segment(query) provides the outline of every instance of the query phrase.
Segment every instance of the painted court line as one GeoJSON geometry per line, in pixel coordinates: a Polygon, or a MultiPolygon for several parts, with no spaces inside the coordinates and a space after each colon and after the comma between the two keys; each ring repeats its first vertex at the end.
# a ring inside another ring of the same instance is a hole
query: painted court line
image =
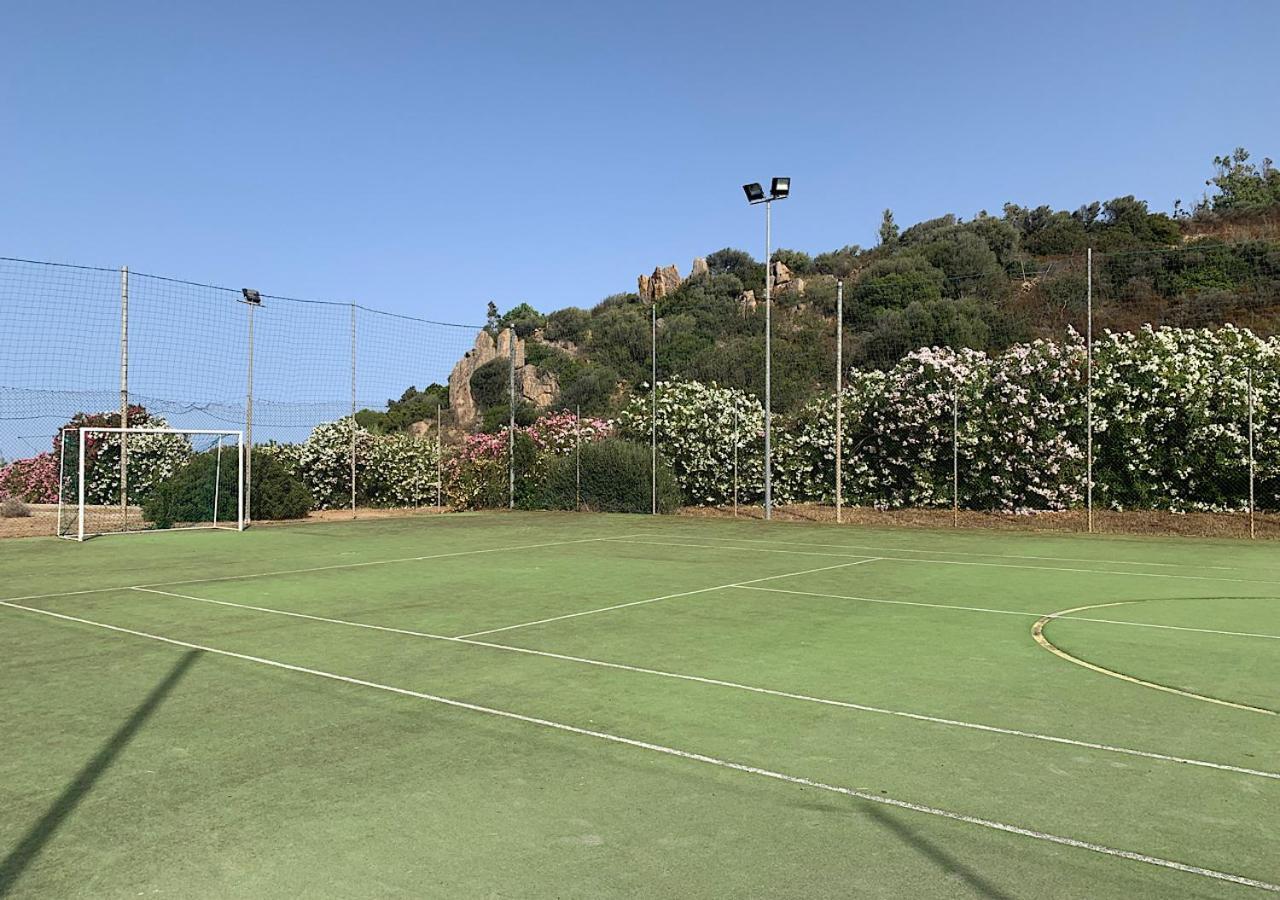
{"type": "MultiPolygon", "coordinates": [[[[1039,561],[1078,562],[1179,568],[1208,569],[1227,571],[1242,571],[1242,567],[1230,566],[1219,566],[1105,559],[1094,557],[1085,558],[993,553],[985,553],[970,551],[918,549],[903,547],[882,547],[852,544],[827,544],[811,542],[794,542],[765,539],[724,538],[698,534],[696,539],[743,543],[765,543],[782,546],[794,546],[817,547],[850,550],[870,550],[878,552],[902,552],[987,558],[1020,559],[1039,561]]],[[[641,537],[664,537],[662,532],[651,532],[641,537]]]]}
{"type": "Polygon", "coordinates": [[[408,557],[337,564],[295,569],[190,579],[175,581],[116,586],[91,589],[3,598],[3,602],[19,602],[105,592],[122,591],[145,587],[168,587],[318,572],[400,563],[424,561],[471,555],[506,552],[603,541],[605,538],[588,538],[491,548],[487,548],[408,557]]]}
{"type": "Polygon", "coordinates": [[[1049,620],[1060,619],[1114,625],[1160,629],[1228,636],[1280,640],[1280,635],[1275,634],[1231,631],[1152,623],[1107,619],[1070,615],[1076,609],[1047,614],[1015,610],[1008,610],[945,604],[843,595],[819,592],[763,587],[748,585],[738,585],[741,589],[872,603],[918,607],[1039,618],[1049,620]]]}
{"type": "Polygon", "coordinates": [[[876,561],[879,557],[861,558],[854,562],[833,565],[709,587],[624,603],[536,620],[457,636],[461,638],[471,638],[600,613],[682,597],[749,585],[761,582],[859,565],[876,561]]]}
{"type": "Polygon", "coordinates": [[[624,664],[516,646],[341,619],[146,588],[135,588],[141,592],[324,623],[467,645],[691,682],[743,691],[780,698],[814,703],[858,711],[886,715],[935,724],[1042,741],[1271,779],[1280,780],[1280,773],[1060,737],[855,703],[760,687],[724,680],[624,664]]]}
{"type": "Polygon", "coordinates": [[[835,785],[672,747],[422,692],[221,649],[26,606],[1,600],[0,605],[73,623],[106,629],[171,645],[343,683],[419,699],[438,704],[653,752],[668,756],[854,798],[865,802],[913,812],[1077,849],[1276,893],[1280,893],[1280,885],[1245,876],[1045,832],[847,787],[835,785]]]}
{"type": "MultiPolygon", "coordinates": [[[[1017,565],[1010,563],[989,563],[970,561],[935,559],[923,559],[887,556],[878,556],[882,560],[914,563],[1033,570],[1170,579],[1184,579],[1255,584],[1280,585],[1280,581],[1233,578],[1223,576],[1144,572],[1030,565],[1017,565]]],[[[723,550],[733,550],[756,553],[773,553],[833,557],[846,557],[855,555],[830,552],[793,550],[757,547],[733,547],[685,542],[668,542],[622,538],[600,538],[603,542],[723,550]]]]}

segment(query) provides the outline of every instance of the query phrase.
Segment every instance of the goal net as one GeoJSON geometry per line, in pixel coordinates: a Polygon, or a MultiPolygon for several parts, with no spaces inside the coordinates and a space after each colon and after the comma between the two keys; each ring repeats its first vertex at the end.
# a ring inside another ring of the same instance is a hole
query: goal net
{"type": "Polygon", "coordinates": [[[58,536],[79,541],[99,535],[173,529],[216,529],[243,530],[245,522],[245,451],[242,433],[234,430],[84,427],[64,429],[60,434],[58,536]]]}

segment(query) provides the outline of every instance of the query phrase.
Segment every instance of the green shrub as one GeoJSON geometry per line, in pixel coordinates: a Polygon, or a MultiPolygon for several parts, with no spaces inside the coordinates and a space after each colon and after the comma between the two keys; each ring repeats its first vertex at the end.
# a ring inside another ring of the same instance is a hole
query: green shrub
{"type": "MultiPolygon", "coordinates": [[[[238,503],[237,453],[222,452],[220,471],[216,451],[210,450],[196,455],[170,478],[160,484],[143,503],[143,516],[157,528],[167,528],[177,524],[213,522],[215,487],[217,494],[218,517],[221,522],[234,521],[238,503]]],[[[274,455],[255,451],[252,456],[251,509],[255,520],[273,520],[305,517],[311,506],[312,498],[302,481],[292,474],[284,463],[274,455]]]]}
{"type": "MultiPolygon", "coordinates": [[[[581,446],[581,508],[602,512],[650,513],[651,509],[651,462],[650,447],[618,438],[581,446]]],[[[541,501],[546,508],[574,509],[577,501],[575,456],[554,458],[549,468],[541,501]]],[[[674,512],[681,504],[681,494],[670,466],[660,457],[657,472],[658,511],[664,513],[674,512]]]]}

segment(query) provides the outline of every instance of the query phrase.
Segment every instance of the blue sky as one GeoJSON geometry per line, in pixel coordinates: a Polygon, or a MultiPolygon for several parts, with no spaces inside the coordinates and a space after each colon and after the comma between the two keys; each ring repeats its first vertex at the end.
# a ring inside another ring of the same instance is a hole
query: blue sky
{"type": "Polygon", "coordinates": [[[777,244],[815,252],[874,240],[881,209],[891,206],[901,224],[951,211],[967,216],[1011,201],[1067,207],[1133,192],[1159,209],[1199,196],[1213,156],[1242,144],[1260,156],[1280,156],[1280,5],[1273,0],[1035,3],[506,3],[102,3],[19,0],[6,6],[0,52],[1,255],[115,266],[296,296],[349,300],[408,314],[466,322],[482,320],[485,300],[554,309],[634,288],[636,274],[730,245],[762,253],[761,210],[746,207],[739,184],[789,174],[794,195],[774,213],[777,244]]]}

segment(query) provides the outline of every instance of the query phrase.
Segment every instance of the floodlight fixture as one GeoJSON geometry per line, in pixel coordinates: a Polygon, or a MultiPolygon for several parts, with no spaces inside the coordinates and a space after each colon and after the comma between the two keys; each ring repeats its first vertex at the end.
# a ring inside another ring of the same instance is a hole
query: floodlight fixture
{"type": "Polygon", "coordinates": [[[776,177],[772,179],[771,188],[771,199],[784,199],[789,195],[790,181],[790,177],[776,177]]]}
{"type": "Polygon", "coordinates": [[[243,288],[241,292],[243,298],[243,302],[259,307],[262,303],[260,292],[255,289],[243,288]]]}
{"type": "Polygon", "coordinates": [[[760,183],[743,184],[743,189],[750,204],[762,202],[765,200],[765,196],[764,191],[760,183]]]}

